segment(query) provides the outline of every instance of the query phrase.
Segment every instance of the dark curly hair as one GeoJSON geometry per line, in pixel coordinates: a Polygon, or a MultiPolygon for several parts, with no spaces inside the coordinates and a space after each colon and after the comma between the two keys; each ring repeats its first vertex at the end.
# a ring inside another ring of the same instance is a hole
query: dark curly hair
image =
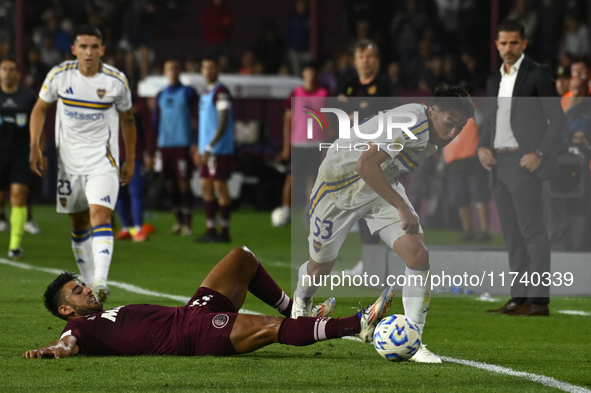
{"type": "Polygon", "coordinates": [[[44,304],[47,310],[60,319],[67,320],[67,318],[59,313],[59,307],[66,302],[64,297],[62,289],[65,284],[71,281],[77,281],[79,280],[77,275],[69,271],[63,271],[46,289],[44,295],[44,304]]]}
{"type": "Polygon", "coordinates": [[[450,111],[458,113],[467,119],[474,118],[474,105],[469,94],[462,88],[458,86],[452,86],[443,84],[437,87],[432,98],[431,106],[437,107],[441,111],[446,112],[450,111]]]}

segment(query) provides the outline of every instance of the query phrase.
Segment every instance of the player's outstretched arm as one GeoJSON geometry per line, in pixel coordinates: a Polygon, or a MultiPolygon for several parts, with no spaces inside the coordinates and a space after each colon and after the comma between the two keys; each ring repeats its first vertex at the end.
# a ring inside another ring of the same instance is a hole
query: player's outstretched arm
{"type": "Polygon", "coordinates": [[[390,184],[380,165],[389,158],[389,155],[377,145],[372,143],[369,150],[363,152],[356,164],[355,169],[360,176],[370,188],[371,188],[382,198],[397,209],[402,220],[402,228],[410,235],[414,235],[418,233],[419,229],[419,220],[418,216],[390,184]]]}
{"type": "Polygon", "coordinates": [[[42,149],[41,142],[47,111],[51,105],[43,100],[39,98],[32,110],[30,120],[30,154],[29,161],[32,171],[39,176],[42,176],[44,170],[42,149]]]}
{"type": "Polygon", "coordinates": [[[74,356],[79,353],[79,349],[76,338],[70,335],[65,337],[58,341],[52,343],[48,346],[39,349],[26,351],[22,358],[56,358],[74,356]]]}
{"type": "Polygon", "coordinates": [[[121,184],[124,185],[128,184],[133,175],[135,167],[135,157],[136,141],[137,135],[135,118],[132,109],[125,111],[119,111],[121,122],[121,129],[126,151],[126,157],[125,162],[121,170],[121,184]]]}

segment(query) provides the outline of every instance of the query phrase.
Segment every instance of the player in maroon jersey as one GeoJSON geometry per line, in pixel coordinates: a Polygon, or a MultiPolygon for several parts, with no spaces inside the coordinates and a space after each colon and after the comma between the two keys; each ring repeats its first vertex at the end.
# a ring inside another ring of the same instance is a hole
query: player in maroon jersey
{"type": "Polygon", "coordinates": [[[292,302],[265,270],[252,252],[245,247],[237,247],[219,262],[209,273],[196,293],[184,307],[173,307],[141,304],[120,306],[106,311],[91,290],[72,273],[64,272],[49,285],[44,295],[46,308],[54,315],[68,322],[59,340],[43,348],[26,351],[23,357],[28,358],[43,357],[56,358],[78,355],[144,355],[153,354],[187,356],[215,355],[224,356],[251,352],[273,343],[301,346],[324,340],[346,336],[358,335],[366,342],[372,342],[374,328],[385,315],[393,297],[393,288],[386,288],[374,304],[350,317],[340,318],[325,318],[325,314],[332,311],[333,303],[318,317],[289,318],[292,302]],[[281,313],[284,317],[243,314],[238,313],[248,291],[281,313]]]}

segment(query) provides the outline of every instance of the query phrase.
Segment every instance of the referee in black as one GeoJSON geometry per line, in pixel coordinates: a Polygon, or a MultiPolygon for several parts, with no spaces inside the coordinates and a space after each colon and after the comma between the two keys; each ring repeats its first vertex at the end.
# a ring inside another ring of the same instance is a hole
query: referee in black
{"type": "Polygon", "coordinates": [[[14,260],[22,259],[23,251],[21,245],[24,232],[24,228],[27,218],[27,209],[26,205],[32,173],[28,162],[29,154],[29,120],[32,109],[36,101],[36,95],[32,90],[19,85],[20,75],[20,66],[15,58],[5,58],[0,61],[0,190],[10,189],[11,216],[10,221],[10,241],[8,249],[8,257],[14,260]]]}

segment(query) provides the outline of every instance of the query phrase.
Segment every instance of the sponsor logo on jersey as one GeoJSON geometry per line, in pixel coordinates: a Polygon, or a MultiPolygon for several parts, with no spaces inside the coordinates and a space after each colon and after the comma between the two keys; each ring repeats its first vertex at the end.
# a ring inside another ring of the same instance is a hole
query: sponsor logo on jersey
{"type": "Polygon", "coordinates": [[[107,250],[109,249],[105,249],[101,251],[98,253],[105,254],[109,254],[111,253],[107,250]]]}
{"type": "Polygon", "coordinates": [[[61,206],[65,208],[67,204],[67,198],[65,197],[60,197],[59,200],[61,206]]]}
{"type": "Polygon", "coordinates": [[[76,260],[76,263],[81,264],[81,263],[85,263],[85,261],[83,259],[79,258],[76,260]]]}
{"type": "Polygon", "coordinates": [[[25,127],[27,124],[27,114],[25,113],[17,113],[16,116],[16,124],[21,128],[25,127]]]}
{"type": "Polygon", "coordinates": [[[3,102],[2,106],[5,107],[16,107],[18,106],[16,102],[11,98],[9,98],[3,102]]]}
{"type": "Polygon", "coordinates": [[[74,94],[74,92],[72,88],[73,87],[71,87],[67,88],[64,92],[64,94],[74,94]]]}
{"type": "Polygon", "coordinates": [[[47,91],[48,90],[48,86],[45,84],[44,83],[42,87],[43,91],[47,91]]]}
{"type": "Polygon", "coordinates": [[[104,114],[100,113],[82,113],[74,111],[74,112],[68,110],[68,109],[64,108],[65,114],[68,117],[72,119],[86,121],[97,121],[104,120],[104,114]]]}
{"type": "Polygon", "coordinates": [[[97,89],[97,95],[99,99],[103,99],[104,98],[106,94],[106,90],[104,89],[97,89]]]}
{"type": "Polygon", "coordinates": [[[99,200],[109,203],[111,203],[110,198],[109,196],[106,196],[102,198],[99,200]]]}
{"type": "Polygon", "coordinates": [[[367,91],[369,95],[373,95],[376,94],[377,90],[377,86],[375,85],[373,85],[369,87],[367,91]]]}
{"type": "Polygon", "coordinates": [[[212,320],[212,325],[216,328],[221,329],[226,326],[229,321],[229,316],[225,314],[217,314],[212,320]]]}
{"type": "Polygon", "coordinates": [[[313,247],[316,253],[319,253],[322,249],[323,246],[322,243],[316,240],[313,240],[313,247]]]}

